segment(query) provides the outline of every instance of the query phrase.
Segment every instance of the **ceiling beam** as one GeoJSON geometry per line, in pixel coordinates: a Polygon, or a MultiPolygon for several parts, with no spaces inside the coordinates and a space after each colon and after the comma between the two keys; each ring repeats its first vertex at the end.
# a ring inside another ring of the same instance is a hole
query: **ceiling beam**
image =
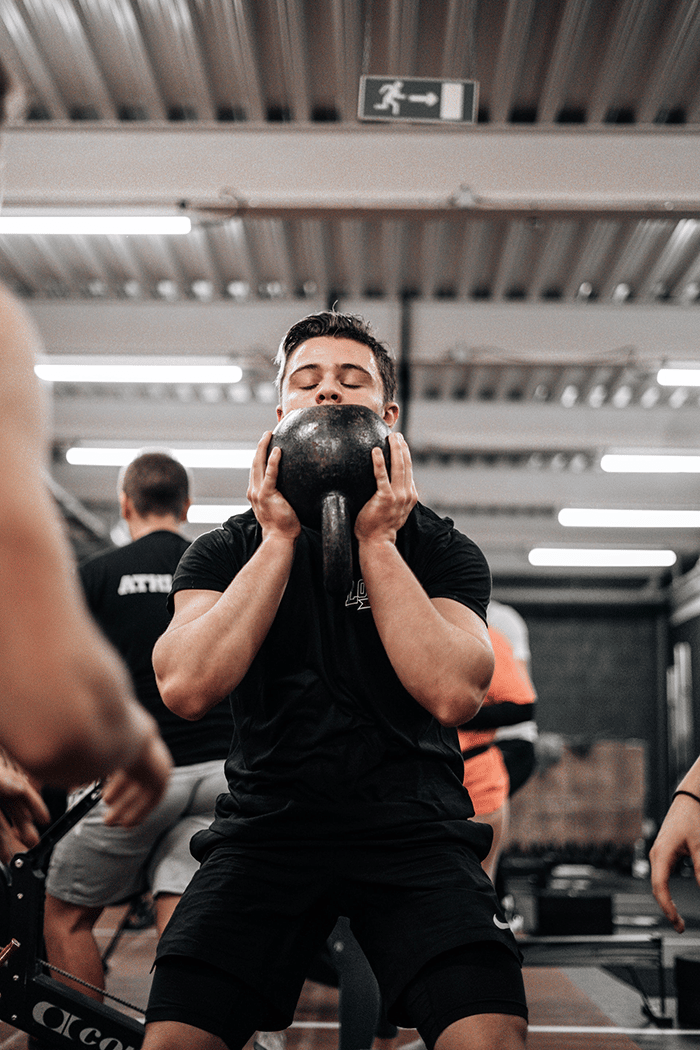
{"type": "Polygon", "coordinates": [[[104,355],[150,354],[155,355],[251,355],[263,350],[268,360],[272,358],[286,329],[305,315],[325,308],[325,304],[316,298],[302,301],[290,300],[247,303],[182,301],[172,303],[153,301],[27,301],[27,306],[39,330],[44,346],[49,353],[70,353],[104,355]]]}
{"type": "Polygon", "coordinates": [[[458,453],[515,452],[532,451],[546,452],[569,451],[697,450],[700,446],[697,404],[676,409],[667,406],[650,409],[634,405],[625,408],[576,406],[568,409],[560,404],[428,401],[421,400],[411,403],[410,427],[406,436],[412,447],[458,453]]]}
{"type": "MultiPolygon", "coordinates": [[[[414,451],[436,450],[455,453],[522,452],[670,450],[697,452],[700,444],[697,409],[657,407],[652,410],[630,405],[626,408],[573,408],[537,403],[415,401],[411,406],[411,421],[406,436],[414,451]]],[[[274,423],[275,404],[218,402],[213,404],[150,399],[134,400],[94,395],[89,397],[56,397],[53,401],[52,436],[60,445],[78,440],[122,441],[257,442],[262,432],[274,423]]]]}
{"type": "MultiPolygon", "coordinates": [[[[541,508],[579,507],[632,509],[636,508],[685,509],[695,510],[700,502],[700,474],[665,474],[652,476],[644,474],[612,474],[592,470],[581,474],[570,471],[514,469],[503,468],[427,467],[419,465],[415,467],[416,484],[422,500],[429,505],[461,507],[491,507],[497,505],[511,511],[541,508]]],[[[561,528],[562,539],[573,534],[596,536],[601,530],[561,528]]],[[[613,535],[621,535],[622,529],[606,530],[613,535]]],[[[697,543],[700,530],[691,530],[697,543]]],[[[642,533],[640,529],[631,529],[632,534],[642,533]]]]}
{"type": "MultiPolygon", "coordinates": [[[[652,367],[666,360],[700,361],[697,306],[666,303],[648,304],[423,302],[411,303],[412,359],[422,362],[565,364],[646,363],[652,367]]],[[[171,303],[154,301],[122,302],[35,300],[27,303],[49,353],[236,355],[260,351],[273,357],[283,333],[296,320],[325,306],[320,300],[312,299],[239,303],[182,301],[171,303]]],[[[380,337],[396,350],[398,343],[401,306],[395,301],[341,300],[338,309],[361,314],[372,323],[380,337]]]]}
{"type": "Polygon", "coordinates": [[[700,360],[700,349],[697,337],[698,315],[696,307],[669,303],[632,304],[515,302],[505,303],[451,302],[431,303],[417,300],[411,304],[413,359],[424,361],[451,360],[498,363],[523,362],[547,365],[557,364],[654,363],[665,359],[700,360]]]}
{"type": "Polygon", "coordinates": [[[697,163],[698,131],[681,128],[626,129],[498,128],[323,126],[153,127],[92,126],[79,129],[67,124],[38,129],[24,126],[6,131],[5,207],[173,207],[186,200],[197,206],[240,208],[248,212],[312,208],[316,216],[320,209],[456,209],[477,214],[492,209],[549,210],[612,209],[700,215],[700,167],[697,163]]]}
{"type": "Polygon", "coordinates": [[[275,404],[221,402],[213,404],[144,399],[139,401],[96,396],[83,398],[55,398],[53,402],[51,428],[53,441],[61,445],[77,442],[103,441],[112,444],[122,442],[141,442],[145,444],[176,443],[248,444],[256,445],[265,430],[275,426],[275,404]]]}

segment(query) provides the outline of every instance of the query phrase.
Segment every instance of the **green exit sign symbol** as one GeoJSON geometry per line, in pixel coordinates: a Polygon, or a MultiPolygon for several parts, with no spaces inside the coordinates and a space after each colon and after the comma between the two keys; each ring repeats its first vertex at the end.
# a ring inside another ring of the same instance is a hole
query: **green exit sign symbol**
{"type": "Polygon", "coordinates": [[[360,83],[358,114],[360,120],[454,123],[475,123],[477,118],[478,82],[465,80],[417,78],[402,78],[387,76],[362,76],[360,83]]]}

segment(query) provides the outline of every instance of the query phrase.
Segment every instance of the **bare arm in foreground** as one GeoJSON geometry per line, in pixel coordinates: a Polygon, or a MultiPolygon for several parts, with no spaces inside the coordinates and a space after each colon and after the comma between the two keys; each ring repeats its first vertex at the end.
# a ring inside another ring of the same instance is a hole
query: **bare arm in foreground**
{"type": "Polygon", "coordinates": [[[657,902],[678,933],[684,932],[685,924],[672,899],[669,888],[669,879],[675,865],[684,855],[691,858],[696,879],[700,886],[700,800],[700,757],[679,784],[678,789],[690,792],[695,798],[680,794],[672,801],[650,853],[652,889],[657,902]]]}
{"type": "Polygon", "coordinates": [[[15,761],[41,782],[70,787],[115,773],[103,794],[111,808],[107,819],[131,825],[144,815],[162,795],[169,774],[170,760],[152,719],[136,701],[120,661],[93,624],[84,604],[58,514],[43,481],[44,431],[42,395],[32,369],[38,340],[21,306],[0,286],[0,580],[0,665],[3,675],[4,701],[0,715],[0,741],[15,761]]]}

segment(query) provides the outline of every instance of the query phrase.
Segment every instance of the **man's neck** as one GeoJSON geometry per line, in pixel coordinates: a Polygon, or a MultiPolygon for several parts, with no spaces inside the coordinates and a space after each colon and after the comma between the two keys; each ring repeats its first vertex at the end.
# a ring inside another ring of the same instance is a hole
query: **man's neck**
{"type": "Polygon", "coordinates": [[[128,526],[132,541],[139,539],[155,531],[169,531],[175,533],[179,533],[180,529],[180,522],[176,520],[174,516],[170,515],[160,516],[152,515],[146,518],[141,518],[135,517],[128,522],[128,526]]]}

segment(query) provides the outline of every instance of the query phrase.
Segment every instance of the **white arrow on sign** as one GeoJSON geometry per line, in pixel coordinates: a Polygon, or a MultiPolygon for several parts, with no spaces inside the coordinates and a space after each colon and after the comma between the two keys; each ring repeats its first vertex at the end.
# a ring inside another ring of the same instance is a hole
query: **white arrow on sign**
{"type": "Polygon", "coordinates": [[[426,106],[431,107],[435,105],[439,102],[439,96],[432,92],[430,92],[424,95],[408,95],[408,101],[418,103],[422,102],[426,104],[426,106]]]}

